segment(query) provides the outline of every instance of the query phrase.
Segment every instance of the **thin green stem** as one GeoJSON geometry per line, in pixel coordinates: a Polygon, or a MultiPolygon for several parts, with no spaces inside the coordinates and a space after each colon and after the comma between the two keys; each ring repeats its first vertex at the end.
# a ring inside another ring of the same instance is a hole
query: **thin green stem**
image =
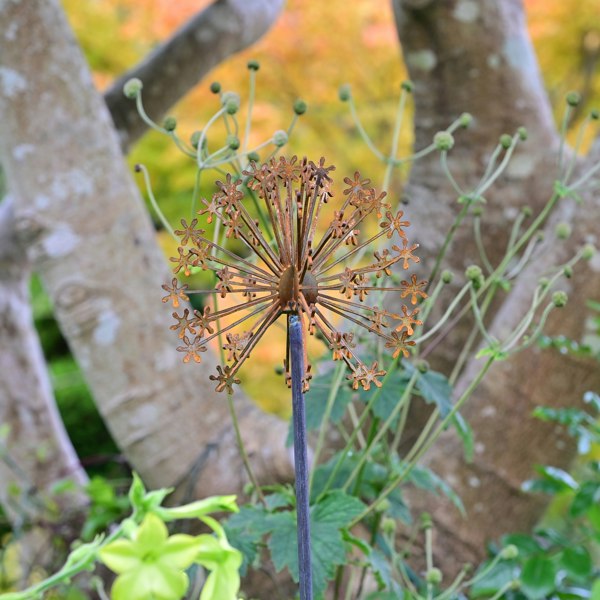
{"type": "Polygon", "coordinates": [[[246,152],[248,146],[251,128],[251,123],[252,115],[255,93],[256,73],[255,69],[249,69],[249,94],[247,114],[244,137],[242,145],[242,154],[246,152]]]}
{"type": "Polygon", "coordinates": [[[485,249],[481,235],[481,217],[478,215],[473,218],[474,236],[476,245],[479,255],[484,266],[488,274],[493,272],[493,268],[490,262],[485,249]]]}
{"type": "Polygon", "coordinates": [[[578,154],[581,148],[585,132],[591,120],[591,116],[587,115],[581,125],[580,125],[574,148],[572,150],[571,159],[568,166],[563,179],[566,186],[570,177],[573,172],[578,160],[578,154]]]}
{"type": "Polygon", "coordinates": [[[406,90],[402,88],[400,95],[395,121],[390,152],[384,175],[382,190],[388,193],[392,172],[394,166],[393,162],[396,158],[397,154],[401,128],[405,109],[407,94],[406,90]]]}
{"type": "Polygon", "coordinates": [[[140,172],[142,172],[147,192],[153,209],[163,226],[176,241],[179,241],[173,229],[158,205],[152,190],[148,170],[144,165],[138,163],[137,168],[140,172]]]}
{"type": "MultiPolygon", "coordinates": [[[[344,362],[340,362],[336,367],[332,380],[332,384],[330,388],[324,415],[321,424],[318,437],[313,456],[313,464],[317,466],[324,445],[327,427],[339,388],[343,379],[345,368],[344,362]]],[[[309,490],[312,489],[312,485],[314,476],[315,469],[312,468],[309,479],[309,490]]]]}
{"type": "Polygon", "coordinates": [[[395,456],[398,450],[399,445],[406,426],[408,416],[412,398],[412,394],[403,404],[398,425],[394,434],[394,436],[391,446],[390,444],[389,455],[390,457],[395,456]]]}
{"type": "Polygon", "coordinates": [[[455,296],[442,317],[438,321],[434,327],[425,334],[419,337],[415,337],[413,340],[418,345],[428,339],[439,330],[443,326],[469,289],[473,288],[469,280],[455,296]]]}
{"type": "Polygon", "coordinates": [[[489,334],[487,330],[483,321],[483,316],[481,313],[477,300],[477,295],[473,287],[471,287],[470,290],[471,306],[473,314],[475,318],[475,322],[480,332],[488,344],[493,345],[494,341],[489,334]]]}
{"type": "MultiPolygon", "coordinates": [[[[349,525],[350,528],[358,523],[374,510],[379,503],[385,498],[387,498],[408,475],[412,470],[416,464],[429,449],[437,439],[442,432],[450,423],[456,414],[479,384],[495,360],[495,357],[489,357],[478,373],[446,416],[439,424],[428,440],[423,443],[420,449],[412,453],[412,460],[407,459],[403,468],[399,474],[395,476],[380,493],[377,499],[362,511],[358,516],[353,519],[349,525]]],[[[439,412],[437,408],[432,415],[432,417],[439,412]]]]}
{"type": "MultiPolygon", "coordinates": [[[[403,405],[407,401],[411,394],[415,384],[421,373],[415,369],[401,397],[394,408],[380,427],[374,418],[369,436],[366,449],[362,452],[356,465],[341,489],[345,491],[353,480],[358,474],[363,472],[363,467],[370,455],[372,450],[376,445],[388,431],[403,405]]],[[[393,364],[386,375],[386,378],[395,369],[393,364]]],[[[354,493],[356,494],[359,482],[357,478],[357,485],[354,493]]],[[[382,389],[385,384],[385,377],[382,383],[382,389]]]]}
{"type": "MultiPolygon", "coordinates": [[[[339,454],[339,457],[319,497],[320,499],[329,489],[344,461],[352,449],[352,445],[365,422],[367,418],[371,413],[371,410],[377,400],[386,381],[394,367],[394,362],[382,380],[382,387],[379,387],[372,395],[364,409],[345,446],[339,454]]],[[[396,364],[400,357],[394,360],[396,364]]]]}
{"type": "Polygon", "coordinates": [[[503,172],[506,168],[509,162],[516,147],[517,143],[519,139],[519,134],[514,134],[512,140],[510,147],[506,151],[504,156],[501,162],[497,168],[492,175],[488,178],[486,182],[481,185],[478,190],[478,195],[483,195],[493,184],[496,180],[503,172]]]}
{"type": "Polygon", "coordinates": [[[503,149],[502,145],[498,144],[494,150],[487,164],[486,169],[480,181],[475,190],[478,190],[488,179],[496,166],[498,158],[503,149]]]}
{"type": "Polygon", "coordinates": [[[247,474],[262,504],[266,505],[265,498],[261,488],[250,463],[241,434],[239,422],[233,401],[233,393],[227,393],[227,399],[230,416],[234,429],[237,445],[247,474]]]}
{"type": "Polygon", "coordinates": [[[514,245],[519,233],[522,224],[526,216],[524,212],[520,211],[512,226],[510,235],[507,243],[506,252],[510,251],[514,245]]]}
{"type": "Polygon", "coordinates": [[[358,115],[352,95],[348,100],[352,116],[358,131],[368,148],[376,155],[378,159],[385,163],[389,159],[378,149],[376,147],[370,138],[363,126],[358,115]]]}
{"type": "Polygon", "coordinates": [[[447,163],[447,159],[448,153],[445,149],[440,152],[440,163],[442,170],[451,184],[456,193],[460,196],[459,197],[464,195],[464,191],[462,189],[455,180],[451,172],[447,163]]]}
{"type": "Polygon", "coordinates": [[[441,267],[442,262],[445,256],[451,241],[455,233],[468,212],[471,201],[466,201],[462,207],[448,231],[441,248],[436,257],[433,269],[430,274],[429,281],[426,291],[431,284],[436,278],[441,267]]]}
{"type": "Polygon", "coordinates": [[[558,178],[562,180],[562,165],[564,149],[566,141],[566,133],[570,119],[572,108],[570,104],[567,104],[563,116],[560,129],[560,139],[559,148],[557,156],[557,166],[558,178]]]}
{"type": "MultiPolygon", "coordinates": [[[[428,524],[425,531],[425,539],[426,561],[426,566],[428,572],[433,568],[433,532],[431,524],[428,524]]],[[[433,600],[433,584],[428,581],[427,584],[427,600],[433,600]]]]}
{"type": "Polygon", "coordinates": [[[202,154],[204,147],[208,130],[221,116],[225,114],[227,108],[223,107],[212,116],[206,124],[201,133],[198,143],[197,151],[196,156],[197,163],[199,168],[205,168],[206,166],[202,158],[202,154]]]}

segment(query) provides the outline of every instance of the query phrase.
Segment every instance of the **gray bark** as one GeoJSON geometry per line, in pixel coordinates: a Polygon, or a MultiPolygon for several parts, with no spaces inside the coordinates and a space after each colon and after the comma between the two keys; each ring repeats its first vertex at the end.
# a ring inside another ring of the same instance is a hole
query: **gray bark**
{"type": "MultiPolygon", "coordinates": [[[[94,90],[91,75],[56,0],[12,1],[0,3],[0,30],[4,32],[2,55],[0,148],[9,186],[16,200],[14,209],[20,232],[21,252],[26,252],[54,304],[58,322],[88,382],[103,418],[129,461],[151,487],[174,485],[197,496],[241,490],[246,480],[228,415],[226,398],[213,392],[207,375],[214,370],[214,358],[208,356],[203,366],[189,368],[181,363],[170,329],[170,310],[161,303],[161,285],[171,279],[156,241],[154,230],[123,159],[116,132],[102,97],[94,90]]],[[[291,464],[287,453],[273,450],[283,446],[287,425],[261,412],[242,396],[237,399],[241,425],[257,475],[262,480],[290,476],[291,464]]]]}
{"type": "MultiPolygon", "coordinates": [[[[0,371],[4,375],[0,380],[0,425],[7,427],[6,436],[0,440],[0,502],[16,525],[37,520],[47,512],[44,501],[49,499],[52,485],[64,478],[69,478],[79,484],[85,483],[86,477],[72,448],[55,405],[43,355],[33,324],[28,289],[30,265],[20,246],[16,224],[13,218],[13,198],[7,197],[0,205],[0,371]]],[[[74,511],[82,504],[82,498],[76,493],[56,498],[59,504],[74,511]]]]}
{"type": "MultiPolygon", "coordinates": [[[[521,0],[495,2],[394,0],[394,7],[400,40],[411,78],[415,83],[415,148],[426,146],[437,130],[442,129],[464,110],[474,114],[474,128],[459,135],[449,163],[459,183],[475,182],[501,133],[513,133],[519,125],[526,125],[530,137],[515,154],[508,170],[486,197],[483,235],[492,265],[500,262],[516,211],[526,203],[536,215],[550,197],[556,173],[556,154],[558,138],[529,39],[521,0]]],[[[460,443],[450,431],[431,449],[426,462],[453,485],[466,503],[469,516],[465,520],[445,502],[412,494],[414,508],[432,512],[440,534],[436,538],[436,564],[448,572],[455,572],[465,563],[481,560],[486,543],[507,532],[530,529],[541,516],[545,499],[520,492],[521,482],[534,475],[533,466],[540,463],[568,467],[576,448],[561,432],[530,417],[536,405],[568,406],[579,405],[583,391],[600,386],[597,364],[533,348],[494,366],[463,412],[476,434],[476,454],[473,464],[466,464],[460,443]]],[[[589,197],[585,206],[577,207],[572,199],[562,199],[545,227],[545,242],[539,247],[528,269],[520,275],[511,291],[493,306],[490,312],[490,334],[501,339],[516,326],[530,302],[538,277],[547,269],[571,258],[584,241],[597,242],[598,199],[589,197]],[[565,242],[557,241],[553,227],[559,222],[572,223],[574,234],[565,242]]],[[[407,191],[414,238],[421,244],[421,264],[430,265],[458,208],[436,158],[418,162],[412,171],[407,191]]],[[[547,332],[581,339],[587,313],[585,299],[599,295],[598,260],[589,265],[578,265],[574,277],[558,286],[570,292],[569,305],[549,320],[547,332]]],[[[478,259],[469,220],[458,232],[444,264],[459,276],[449,295],[464,283],[464,268],[478,259]]],[[[472,324],[466,319],[428,357],[436,368],[449,371],[472,324]]],[[[456,398],[465,389],[482,363],[472,357],[456,386],[456,398]]],[[[419,410],[412,420],[413,433],[417,433],[425,417],[419,410]]]]}

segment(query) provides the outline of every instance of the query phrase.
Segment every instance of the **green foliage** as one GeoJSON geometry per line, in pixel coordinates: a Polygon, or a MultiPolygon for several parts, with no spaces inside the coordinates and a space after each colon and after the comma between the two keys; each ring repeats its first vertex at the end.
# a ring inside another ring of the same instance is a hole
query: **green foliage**
{"type": "Polygon", "coordinates": [[[563,520],[551,527],[538,528],[531,534],[512,534],[501,539],[503,546],[514,545],[518,550],[518,557],[506,564],[499,565],[477,584],[476,595],[493,595],[503,588],[507,582],[518,578],[520,582],[520,592],[527,600],[539,600],[543,598],[594,598],[600,579],[600,567],[594,564],[591,552],[597,552],[597,546],[600,542],[600,462],[593,458],[593,448],[600,443],[600,429],[598,425],[600,414],[600,396],[588,391],[584,396],[584,401],[588,406],[591,413],[575,408],[557,409],[538,407],[533,414],[544,421],[557,423],[565,427],[568,433],[577,440],[578,450],[583,459],[580,466],[571,473],[552,466],[538,466],[536,470],[541,477],[525,482],[523,487],[527,492],[548,494],[564,500],[565,508],[563,520]]]}
{"type": "MultiPolygon", "coordinates": [[[[294,542],[296,534],[296,516],[292,506],[293,500],[285,488],[279,488],[280,492],[266,497],[267,506],[261,508],[254,506],[242,507],[239,513],[229,518],[225,526],[228,539],[244,553],[244,566],[255,563],[263,537],[268,538],[266,543],[277,571],[287,569],[296,583],[299,577],[297,544],[294,542]]],[[[336,567],[345,563],[350,546],[348,540],[350,536],[348,529],[351,522],[365,507],[358,499],[336,489],[312,504],[310,513],[313,578],[313,590],[316,598],[322,597],[328,581],[334,578],[336,567]]]]}
{"type": "Polygon", "coordinates": [[[112,600],[145,600],[152,598],[167,600],[180,600],[189,588],[189,578],[185,571],[194,564],[200,565],[210,571],[202,590],[199,600],[236,600],[240,585],[239,571],[243,556],[229,544],[222,526],[209,513],[238,510],[233,496],[213,497],[181,506],[163,508],[162,503],[171,490],[165,489],[147,491],[139,477],[135,474],[128,496],[117,501],[107,483],[97,479],[89,488],[96,502],[113,507],[131,503],[133,510],[131,517],[124,519],[107,535],[99,534],[89,543],[75,543],[64,564],[57,572],[23,591],[0,594],[1,600],[30,600],[69,581],[82,571],[93,571],[97,562],[101,562],[118,575],[111,590],[112,600]],[[212,530],[213,534],[190,535],[184,534],[169,535],[165,522],[183,519],[199,519],[212,530]]]}

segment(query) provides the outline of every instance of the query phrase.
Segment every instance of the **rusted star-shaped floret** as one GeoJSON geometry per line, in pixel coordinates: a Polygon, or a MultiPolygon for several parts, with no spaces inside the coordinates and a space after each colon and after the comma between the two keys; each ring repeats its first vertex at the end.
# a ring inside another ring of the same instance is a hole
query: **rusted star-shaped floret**
{"type": "MultiPolygon", "coordinates": [[[[185,344],[176,349],[185,353],[184,362],[199,361],[209,342],[220,335],[228,364],[220,367],[212,377],[218,391],[230,390],[238,383],[237,372],[269,327],[283,315],[292,313],[299,315],[310,335],[319,332],[326,341],[334,360],[343,360],[352,371],[348,377],[354,389],[381,385],[380,378],[386,373],[375,362],[369,367],[356,354],[356,342],[359,329],[382,338],[395,357],[408,355],[413,342],[407,339],[421,323],[416,317],[420,309],[401,306],[402,314],[396,314],[380,307],[383,303],[378,296],[375,307],[365,302],[369,295],[395,293],[415,304],[425,296],[425,281],[418,282],[415,274],[397,287],[384,285],[392,274],[391,266],[401,262],[403,269],[420,260],[413,254],[419,244],[409,246],[404,230],[408,225],[401,210],[394,214],[385,200],[385,193],[378,194],[358,172],[344,180],[348,187],[343,192],[343,201],[319,239],[315,241],[322,208],[333,195],[331,173],[333,166],[326,166],[324,158],[317,162],[280,157],[260,166],[253,163],[245,173],[247,187],[263,202],[270,227],[266,229],[260,226],[243,202],[242,180],[235,180],[229,175],[217,184],[218,190],[198,213],[209,223],[216,219],[222,223],[226,238],[238,240],[250,251],[247,259],[207,239],[195,218],[189,224],[182,219],[182,229],[175,232],[182,238],[174,270],[188,275],[194,266],[212,270],[216,276],[214,289],[188,290],[173,279],[171,286],[162,286],[168,294],[162,301],[172,301],[175,308],[192,293],[218,294],[221,298],[238,297],[239,301],[227,302],[227,307],[212,312],[206,307],[202,313],[185,309],[182,316],[175,312],[176,324],[171,327],[185,344]],[[348,259],[363,256],[368,246],[375,245],[381,238],[390,239],[398,236],[403,244],[375,250],[372,261],[354,268],[349,266],[348,259]],[[376,232],[361,241],[361,227],[368,216],[382,219],[376,232]],[[350,327],[355,331],[339,331],[339,316],[344,327],[350,327]]],[[[312,366],[305,360],[304,387],[308,389],[312,366]]],[[[289,382],[289,339],[285,365],[289,382]]]]}

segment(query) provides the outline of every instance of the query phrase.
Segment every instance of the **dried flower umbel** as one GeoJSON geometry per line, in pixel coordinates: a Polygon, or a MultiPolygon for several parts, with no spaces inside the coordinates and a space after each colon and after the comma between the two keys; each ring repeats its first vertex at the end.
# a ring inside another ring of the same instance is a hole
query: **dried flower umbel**
{"type": "MultiPolygon", "coordinates": [[[[185,354],[183,360],[199,362],[208,342],[222,334],[226,363],[210,378],[217,382],[217,391],[231,390],[241,366],[269,327],[283,315],[298,314],[310,335],[320,332],[331,350],[334,360],[343,360],[352,372],[348,377],[354,389],[381,385],[380,379],[386,372],[375,362],[368,366],[357,356],[355,333],[339,329],[336,322],[340,316],[342,326],[362,329],[382,338],[394,357],[408,356],[414,326],[419,326],[417,302],[425,296],[425,281],[418,281],[415,274],[398,287],[384,285],[392,276],[391,266],[399,261],[406,270],[411,262],[420,262],[414,253],[419,244],[409,245],[404,230],[410,223],[403,219],[403,212],[392,213],[383,193],[379,194],[356,172],[353,179],[345,178],[344,200],[319,240],[315,242],[321,210],[333,195],[331,173],[333,166],[326,166],[324,157],[318,162],[280,157],[260,166],[253,163],[248,171],[244,171],[248,186],[265,205],[271,231],[265,231],[245,207],[242,180],[234,181],[230,175],[215,184],[219,189],[197,214],[210,222],[220,220],[227,238],[241,241],[250,251],[245,258],[205,237],[196,217],[189,224],[182,219],[182,229],[175,232],[181,239],[177,257],[170,259],[175,263],[174,272],[189,275],[193,266],[213,270],[217,280],[215,289],[189,291],[174,278],[170,286],[162,286],[169,293],[162,301],[172,301],[175,308],[191,293],[217,293],[223,298],[236,295],[238,302],[214,312],[207,306],[201,311],[173,312],[176,322],[171,328],[177,332],[184,345],[176,348],[185,354]],[[403,305],[401,315],[367,303],[367,296],[375,294],[395,293],[409,300],[413,308],[403,305]],[[375,250],[369,264],[352,268],[347,266],[349,258],[362,254],[381,237],[391,241],[391,248],[375,250]],[[359,226],[372,214],[379,220],[379,230],[361,242],[359,226]],[[224,326],[220,320],[226,317],[234,319],[224,326]]],[[[308,389],[311,367],[305,360],[304,387],[308,389]]],[[[289,384],[289,339],[285,366],[289,384]]]]}

